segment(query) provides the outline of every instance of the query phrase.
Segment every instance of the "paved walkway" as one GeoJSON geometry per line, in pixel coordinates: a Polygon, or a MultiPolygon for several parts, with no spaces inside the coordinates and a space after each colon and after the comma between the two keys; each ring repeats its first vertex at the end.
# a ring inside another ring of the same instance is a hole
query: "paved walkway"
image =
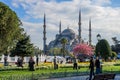
{"type": "MultiPolygon", "coordinates": [[[[90,77],[88,76],[76,76],[74,77],[70,77],[60,78],[56,78],[52,79],[54,78],[50,79],[44,79],[47,80],[86,80],[86,78],[90,77]]],[[[120,80],[120,74],[118,74],[116,75],[114,80],[120,80]]]]}

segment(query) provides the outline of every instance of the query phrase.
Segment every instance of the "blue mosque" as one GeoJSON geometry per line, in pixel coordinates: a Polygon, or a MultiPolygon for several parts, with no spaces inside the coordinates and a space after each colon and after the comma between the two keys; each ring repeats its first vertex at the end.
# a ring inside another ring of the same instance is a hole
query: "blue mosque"
{"type": "Polygon", "coordinates": [[[51,41],[48,46],[49,49],[52,48],[56,47],[61,48],[62,47],[61,40],[63,38],[65,38],[67,41],[66,48],[69,52],[70,51],[73,49],[74,45],[75,45],[80,42],[78,40],[78,35],[76,35],[74,31],[71,29],[70,30],[68,26],[68,28],[64,30],[59,34],[57,34],[55,40],[51,41]]]}
{"type": "MultiPolygon", "coordinates": [[[[52,48],[56,48],[54,47],[59,48],[63,47],[62,46],[61,41],[61,39],[65,38],[67,41],[67,43],[65,47],[67,51],[68,50],[70,52],[71,52],[76,44],[83,43],[84,41],[81,37],[81,11],[79,11],[79,16],[78,20],[79,18],[78,25],[78,34],[68,27],[68,28],[62,31],[61,30],[61,23],[60,21],[59,28],[59,34],[56,34],[55,39],[51,41],[50,42],[47,46],[46,43],[46,38],[47,40],[46,35],[46,25],[45,14],[44,17],[44,22],[43,29],[44,27],[43,34],[44,32],[43,36],[43,40],[44,44],[43,42],[44,49],[43,50],[45,54],[46,52],[46,50],[50,50],[52,48]]],[[[89,39],[88,44],[91,45],[91,20],[89,20],[89,39]]]]}

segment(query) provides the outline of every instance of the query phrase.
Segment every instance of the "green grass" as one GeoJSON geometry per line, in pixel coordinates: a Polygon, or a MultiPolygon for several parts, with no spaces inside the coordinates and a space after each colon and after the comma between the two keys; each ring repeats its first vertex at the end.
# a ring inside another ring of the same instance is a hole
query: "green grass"
{"type": "MultiPolygon", "coordinates": [[[[16,76],[20,76],[24,77],[23,76],[27,77],[31,77],[32,73],[34,76],[41,77],[47,77],[45,78],[54,77],[62,77],[71,76],[84,75],[89,74],[88,63],[86,63],[85,67],[83,63],[82,65],[80,64],[78,65],[82,67],[81,68],[77,70],[73,70],[72,65],[73,64],[68,64],[62,65],[58,68],[60,69],[54,70],[53,67],[49,68],[40,68],[40,66],[34,71],[28,71],[28,70],[27,66],[23,68],[23,71],[22,68],[12,67],[10,66],[3,68],[4,67],[0,68],[0,77],[7,77],[14,76],[12,77],[16,76]]],[[[120,63],[118,62],[105,62],[103,63],[102,72],[105,73],[119,73],[120,75],[120,63]]],[[[45,64],[45,66],[50,66],[50,64],[45,64]]],[[[16,80],[20,80],[18,79],[13,79],[16,80]]],[[[41,65],[44,66],[44,64],[41,65]]],[[[19,78],[22,79],[24,78],[19,78]]],[[[7,79],[9,80],[9,78],[7,79]]],[[[12,80],[11,78],[10,80],[12,80]]]]}
{"type": "MultiPolygon", "coordinates": [[[[24,75],[28,74],[28,75],[33,73],[34,74],[43,74],[56,73],[63,73],[61,72],[65,73],[64,72],[70,73],[74,72],[85,73],[89,72],[88,68],[81,68],[77,70],[73,70],[72,68],[59,68],[58,70],[50,69],[45,69],[41,70],[43,69],[32,71],[28,71],[27,69],[23,70],[22,69],[18,70],[10,70],[4,71],[0,71],[0,76],[4,76],[17,75],[24,75]]],[[[104,71],[102,72],[113,72],[117,73],[120,72],[120,66],[103,66],[102,70],[104,71]]]]}
{"type": "Polygon", "coordinates": [[[103,68],[103,72],[106,73],[110,72],[113,73],[120,73],[120,66],[104,66],[103,68]]]}

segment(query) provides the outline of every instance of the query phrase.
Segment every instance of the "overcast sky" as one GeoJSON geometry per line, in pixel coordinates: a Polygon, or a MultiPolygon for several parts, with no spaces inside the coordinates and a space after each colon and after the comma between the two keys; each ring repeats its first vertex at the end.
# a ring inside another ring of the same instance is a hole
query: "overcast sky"
{"type": "Polygon", "coordinates": [[[23,24],[22,28],[24,28],[25,32],[27,32],[28,35],[30,35],[31,41],[33,44],[41,49],[43,49],[43,18],[44,12],[46,15],[46,19],[47,35],[46,33],[47,39],[47,43],[48,45],[50,41],[55,39],[55,35],[59,33],[59,23],[61,19],[62,27],[62,31],[68,27],[71,29],[73,29],[76,34],[78,34],[78,19],[79,9],[81,9],[82,15],[82,39],[85,39],[83,40],[88,41],[88,36],[89,30],[88,32],[89,24],[89,19],[91,16],[92,24],[92,44],[94,44],[94,46],[97,42],[96,36],[98,33],[111,44],[113,44],[111,37],[117,37],[118,40],[120,40],[120,0],[0,0],[2,2],[6,4],[14,11],[15,11],[22,22],[23,24]]]}

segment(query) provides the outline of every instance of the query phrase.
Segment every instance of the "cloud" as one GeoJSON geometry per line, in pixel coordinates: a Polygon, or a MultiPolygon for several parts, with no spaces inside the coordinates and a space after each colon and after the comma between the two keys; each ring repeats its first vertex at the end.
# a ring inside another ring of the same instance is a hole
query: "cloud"
{"type": "MultiPolygon", "coordinates": [[[[41,42],[43,42],[42,36],[43,30],[43,17],[44,13],[46,13],[46,17],[47,35],[47,43],[48,43],[55,38],[55,36],[58,32],[59,26],[59,22],[61,19],[62,25],[62,30],[63,30],[69,26],[72,29],[76,32],[78,31],[78,17],[79,9],[81,9],[82,13],[82,35],[84,39],[84,36],[87,40],[88,38],[88,25],[89,19],[91,16],[92,22],[92,39],[94,40],[92,40],[95,45],[96,41],[97,43],[96,36],[99,32],[101,35],[112,43],[111,38],[112,37],[118,35],[118,33],[120,33],[119,29],[120,25],[119,21],[120,21],[119,16],[120,18],[120,7],[114,7],[114,8],[109,5],[113,4],[111,2],[111,0],[78,0],[64,1],[59,3],[54,0],[49,0],[49,2],[48,2],[44,0],[12,0],[13,4],[12,5],[17,8],[21,6],[24,10],[27,16],[22,18],[23,25],[28,34],[30,34],[32,40],[37,46],[36,41],[40,41],[38,46],[39,46],[42,48],[41,42]],[[41,22],[36,21],[32,22],[28,21],[31,19],[35,20],[39,20],[41,22]],[[39,37],[41,38],[36,38],[39,37]],[[34,37],[33,35],[34,33],[34,37]],[[40,40],[37,40],[38,39],[40,40]]],[[[116,36],[119,38],[120,40],[120,37],[116,36]]]]}
{"type": "Polygon", "coordinates": [[[101,5],[99,6],[111,4],[111,1],[109,0],[91,0],[94,5],[101,5]]]}
{"type": "Polygon", "coordinates": [[[17,3],[13,2],[12,5],[16,8],[20,7],[19,6],[17,3]]]}

